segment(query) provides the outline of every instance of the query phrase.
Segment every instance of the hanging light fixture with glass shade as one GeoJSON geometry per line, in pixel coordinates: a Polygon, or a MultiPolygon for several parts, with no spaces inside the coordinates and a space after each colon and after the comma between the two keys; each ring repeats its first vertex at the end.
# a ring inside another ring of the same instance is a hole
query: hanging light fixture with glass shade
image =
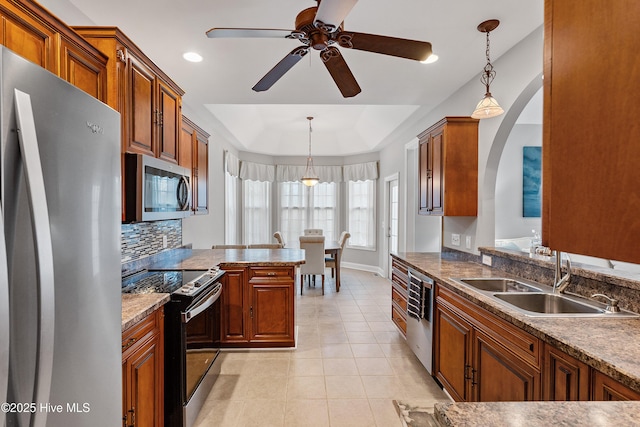
{"type": "Polygon", "coordinates": [[[503,113],[504,111],[500,106],[497,101],[492,95],[490,91],[490,83],[494,80],[496,73],[493,66],[490,61],[490,48],[489,33],[499,26],[500,21],[495,19],[485,21],[478,25],[477,30],[486,34],[486,57],[487,61],[480,79],[487,89],[483,99],[479,102],[471,116],[472,118],[481,119],[489,118],[497,116],[503,113]]]}
{"type": "Polygon", "coordinates": [[[319,178],[315,171],[313,164],[313,160],[311,156],[311,135],[312,131],[311,122],[313,119],[313,117],[306,117],[309,122],[309,148],[307,162],[305,171],[301,180],[306,186],[310,187],[315,185],[319,182],[319,178]]]}

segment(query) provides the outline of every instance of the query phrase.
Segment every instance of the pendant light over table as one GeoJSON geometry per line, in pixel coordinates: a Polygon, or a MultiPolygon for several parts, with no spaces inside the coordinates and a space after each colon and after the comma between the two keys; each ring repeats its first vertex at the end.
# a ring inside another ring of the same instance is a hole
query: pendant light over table
{"type": "Polygon", "coordinates": [[[313,162],[311,155],[311,135],[312,131],[311,122],[313,119],[313,117],[306,117],[309,122],[309,148],[307,162],[305,171],[301,180],[306,186],[311,187],[315,185],[319,182],[319,178],[314,169],[313,162]]]}
{"type": "Polygon", "coordinates": [[[497,101],[492,95],[490,91],[490,84],[494,79],[496,74],[490,60],[490,50],[489,33],[499,26],[500,20],[486,20],[477,26],[478,31],[486,33],[486,57],[487,63],[484,68],[483,72],[480,79],[487,89],[484,97],[477,105],[471,117],[478,119],[482,119],[494,117],[503,114],[504,110],[500,106],[497,101]]]}

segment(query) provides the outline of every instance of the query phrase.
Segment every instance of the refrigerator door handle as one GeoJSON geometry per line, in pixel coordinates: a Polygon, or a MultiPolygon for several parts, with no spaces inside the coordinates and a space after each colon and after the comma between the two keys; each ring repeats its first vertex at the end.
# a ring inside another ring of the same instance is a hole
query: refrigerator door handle
{"type": "MultiPolygon", "coordinates": [[[[14,88],[14,99],[18,136],[25,174],[27,191],[30,206],[36,256],[38,284],[39,326],[37,365],[33,401],[38,405],[50,401],[53,362],[55,306],[53,255],[50,222],[42,168],[30,95],[14,88]]],[[[33,415],[31,426],[36,427],[46,427],[47,411],[36,411],[33,415]]]]}
{"type": "MultiPolygon", "coordinates": [[[[10,327],[9,298],[8,266],[6,252],[6,244],[4,232],[3,210],[0,204],[0,317],[0,397],[0,403],[6,403],[7,399],[9,364],[9,349],[10,327]]],[[[4,427],[6,422],[5,416],[0,423],[0,427],[4,427]]]]}

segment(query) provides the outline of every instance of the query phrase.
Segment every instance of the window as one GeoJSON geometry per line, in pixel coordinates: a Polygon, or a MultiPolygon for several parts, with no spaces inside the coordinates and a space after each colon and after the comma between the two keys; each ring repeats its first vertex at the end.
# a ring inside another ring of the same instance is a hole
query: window
{"type": "Polygon", "coordinates": [[[237,185],[238,179],[225,171],[225,244],[237,244],[238,242],[238,208],[238,197],[237,193],[238,187],[237,185]]]}
{"type": "Polygon", "coordinates": [[[326,240],[336,240],[338,233],[338,187],[336,183],[320,183],[312,187],[307,187],[300,182],[281,182],[279,186],[279,207],[280,211],[279,220],[279,228],[287,242],[297,242],[298,237],[303,234],[305,228],[317,228],[322,229],[326,240]]]}
{"type": "Polygon", "coordinates": [[[272,242],[272,237],[271,233],[270,192],[271,183],[267,181],[263,182],[261,181],[243,180],[244,206],[244,218],[243,222],[244,226],[243,233],[244,237],[243,244],[268,243],[272,242]]]}
{"type": "Polygon", "coordinates": [[[347,246],[370,250],[376,250],[376,245],[375,202],[376,184],[376,180],[368,180],[364,181],[348,181],[347,205],[348,203],[347,216],[348,230],[351,235],[347,246]]]}

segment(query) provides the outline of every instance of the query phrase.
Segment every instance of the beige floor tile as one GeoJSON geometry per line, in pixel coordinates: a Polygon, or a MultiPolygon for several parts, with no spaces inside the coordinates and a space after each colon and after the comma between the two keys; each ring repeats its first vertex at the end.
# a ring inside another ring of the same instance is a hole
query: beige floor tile
{"type": "Polygon", "coordinates": [[[357,358],[356,362],[360,375],[373,375],[375,376],[394,375],[393,369],[391,367],[386,358],[357,358]]]}
{"type": "Polygon", "coordinates": [[[383,350],[380,344],[374,343],[371,344],[367,343],[363,344],[357,343],[352,343],[351,348],[355,358],[359,358],[363,357],[370,358],[379,358],[384,356],[383,350]]]}
{"type": "Polygon", "coordinates": [[[348,331],[347,333],[348,339],[350,343],[377,343],[375,336],[373,332],[367,331],[348,331]]]}
{"type": "Polygon", "coordinates": [[[329,399],[328,401],[330,422],[332,427],[370,427],[375,426],[375,420],[369,404],[369,401],[365,399],[329,399]]]}
{"type": "Polygon", "coordinates": [[[323,366],[323,358],[314,358],[312,359],[291,359],[289,366],[289,376],[320,376],[324,375],[323,366]]]}
{"type": "Polygon", "coordinates": [[[368,313],[363,313],[363,315],[367,321],[372,322],[380,322],[389,321],[391,318],[390,310],[389,309],[389,313],[378,312],[368,313]]]}
{"type": "Polygon", "coordinates": [[[256,376],[286,376],[289,372],[289,359],[272,359],[252,360],[252,359],[248,361],[245,371],[246,374],[256,376]]]}
{"type": "Polygon", "coordinates": [[[295,399],[293,400],[287,400],[285,410],[285,427],[330,427],[329,421],[328,404],[327,399],[295,399]]]}
{"type": "Polygon", "coordinates": [[[448,400],[447,396],[439,387],[431,377],[425,371],[424,376],[418,377],[414,375],[398,375],[397,377],[402,385],[402,398],[438,399],[448,400]]]}
{"type": "Polygon", "coordinates": [[[215,425],[217,427],[235,427],[238,425],[244,404],[244,401],[216,400],[208,400],[201,410],[194,424],[194,427],[207,427],[215,425]]]}
{"type": "Polygon", "coordinates": [[[345,331],[341,330],[342,331],[322,332],[320,334],[320,339],[321,343],[326,344],[344,343],[348,343],[349,340],[345,331]]]}
{"type": "Polygon", "coordinates": [[[344,398],[348,399],[357,398],[362,398],[366,397],[360,376],[325,376],[325,379],[327,394],[328,399],[344,398]]]}
{"type": "Polygon", "coordinates": [[[391,358],[402,357],[408,358],[415,357],[414,353],[409,346],[405,343],[381,343],[380,346],[384,354],[387,358],[391,358]]]}
{"type": "Polygon", "coordinates": [[[323,360],[323,366],[325,375],[337,376],[348,375],[352,376],[355,375],[359,375],[359,373],[354,358],[328,358],[323,360]]]}
{"type": "Polygon", "coordinates": [[[374,322],[376,321],[372,322],[369,322],[369,326],[372,331],[387,331],[391,332],[393,331],[397,331],[397,327],[394,325],[392,321],[380,321],[374,322]]]}
{"type": "Polygon", "coordinates": [[[356,313],[342,313],[341,315],[343,323],[344,322],[362,322],[366,321],[362,313],[358,312],[356,313]]]}
{"type": "Polygon", "coordinates": [[[353,357],[350,345],[346,343],[336,343],[334,344],[324,344],[321,346],[322,358],[349,358],[353,357]]]}
{"type": "Polygon", "coordinates": [[[381,343],[406,343],[406,341],[402,335],[397,330],[393,331],[372,331],[376,339],[376,342],[381,343]]]}
{"type": "Polygon", "coordinates": [[[369,399],[376,398],[386,398],[391,399],[398,398],[403,394],[399,382],[395,376],[360,376],[366,394],[369,399]]]}
{"type": "Polygon", "coordinates": [[[362,332],[367,331],[371,331],[368,322],[364,321],[349,321],[351,322],[346,322],[344,323],[344,327],[345,331],[360,331],[362,332]]]}
{"type": "Polygon", "coordinates": [[[253,376],[248,381],[246,390],[245,399],[262,399],[266,398],[271,399],[280,399],[284,400],[286,397],[288,376],[253,376]]]}
{"type": "Polygon", "coordinates": [[[236,375],[227,375],[221,374],[217,379],[207,399],[220,400],[243,400],[246,395],[248,387],[249,377],[245,375],[244,376],[236,375]]]}
{"type": "Polygon", "coordinates": [[[244,405],[238,422],[238,426],[247,427],[280,427],[284,426],[285,410],[285,400],[255,399],[250,401],[246,401],[244,405]]]}
{"type": "Polygon", "coordinates": [[[402,427],[403,424],[399,417],[398,413],[392,399],[369,399],[370,406],[375,420],[376,426],[383,427],[402,427]]]}
{"type": "Polygon", "coordinates": [[[287,387],[287,400],[296,399],[326,399],[327,396],[325,384],[325,376],[294,376],[288,378],[287,387]]]}
{"type": "Polygon", "coordinates": [[[395,375],[427,376],[428,375],[424,367],[414,354],[412,354],[408,357],[388,357],[388,360],[392,367],[394,371],[395,375]]]}

